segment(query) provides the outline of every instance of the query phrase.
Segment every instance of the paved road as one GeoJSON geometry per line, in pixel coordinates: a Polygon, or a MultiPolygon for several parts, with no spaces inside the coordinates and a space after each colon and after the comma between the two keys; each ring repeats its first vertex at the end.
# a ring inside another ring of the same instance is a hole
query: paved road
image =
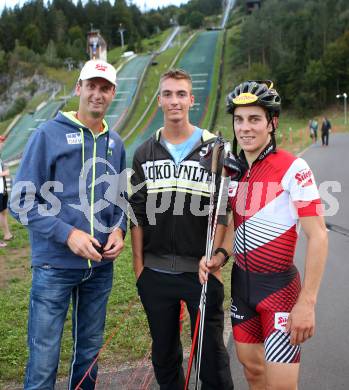
{"type": "MultiPolygon", "coordinates": [[[[329,231],[329,254],[327,266],[318,301],[317,314],[317,333],[313,339],[304,345],[303,364],[301,375],[301,389],[312,390],[349,390],[349,334],[347,327],[349,320],[349,226],[349,175],[348,171],[349,163],[349,133],[333,135],[330,139],[330,146],[326,148],[316,145],[308,150],[303,156],[312,168],[319,186],[325,188],[325,181],[335,181],[341,184],[341,193],[331,193],[338,201],[339,208],[337,213],[326,217],[326,223],[336,225],[341,233],[329,231]]],[[[299,253],[304,253],[304,239],[302,238],[297,249],[297,265],[302,268],[303,260],[299,253]]],[[[328,197],[325,191],[320,191],[323,198],[328,197]]],[[[328,202],[325,202],[327,211],[329,209],[328,202]]]]}

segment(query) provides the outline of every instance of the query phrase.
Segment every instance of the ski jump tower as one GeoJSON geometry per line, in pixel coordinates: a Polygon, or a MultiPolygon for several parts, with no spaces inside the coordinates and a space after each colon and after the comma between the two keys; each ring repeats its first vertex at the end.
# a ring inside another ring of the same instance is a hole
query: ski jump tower
{"type": "Polygon", "coordinates": [[[246,0],[246,8],[248,13],[251,13],[256,10],[260,8],[261,6],[261,0],[246,0]]]}
{"type": "Polygon", "coordinates": [[[87,35],[87,52],[89,55],[90,59],[100,59],[106,61],[107,61],[107,46],[106,42],[100,33],[100,30],[91,28],[91,30],[87,35]]]}

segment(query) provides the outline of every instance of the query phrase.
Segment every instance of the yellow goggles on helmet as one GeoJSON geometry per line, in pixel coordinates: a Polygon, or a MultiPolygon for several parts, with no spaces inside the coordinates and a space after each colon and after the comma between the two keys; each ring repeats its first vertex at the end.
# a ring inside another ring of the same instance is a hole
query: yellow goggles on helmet
{"type": "MultiPolygon", "coordinates": [[[[239,105],[248,105],[253,103],[257,101],[258,100],[258,96],[257,96],[252,93],[248,92],[244,92],[239,95],[232,100],[234,104],[239,105]]],[[[254,82],[260,84],[265,84],[269,90],[273,88],[273,82],[270,80],[250,80],[247,82],[254,82]]]]}

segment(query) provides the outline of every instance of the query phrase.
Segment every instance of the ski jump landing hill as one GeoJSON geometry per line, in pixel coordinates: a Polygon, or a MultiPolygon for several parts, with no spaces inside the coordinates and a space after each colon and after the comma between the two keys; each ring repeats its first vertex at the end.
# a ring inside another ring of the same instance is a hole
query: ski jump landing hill
{"type": "MultiPolygon", "coordinates": [[[[142,83],[145,72],[151,61],[153,55],[135,55],[121,67],[117,75],[118,81],[117,93],[106,115],[106,120],[111,130],[118,131],[124,122],[125,118],[129,115],[132,110],[132,103],[136,94],[142,83]]],[[[38,106],[35,112],[31,114],[23,114],[20,118],[10,130],[2,152],[2,159],[12,167],[10,172],[14,173],[17,167],[26,144],[33,131],[43,122],[54,117],[64,104],[64,100],[51,100],[43,107],[38,106]]],[[[159,51],[160,52],[168,48],[171,44],[181,29],[177,25],[173,30],[169,37],[163,44],[159,51]]]]}
{"type": "MultiPolygon", "coordinates": [[[[205,31],[197,35],[189,48],[175,66],[186,69],[193,77],[193,92],[195,96],[195,104],[190,113],[190,119],[194,124],[201,126],[207,113],[207,109],[210,105],[215,103],[215,96],[217,92],[212,86],[215,69],[215,57],[221,55],[218,43],[220,31],[205,31]]],[[[117,93],[106,115],[106,119],[110,128],[115,131],[119,131],[126,117],[132,114],[132,103],[138,91],[141,87],[145,71],[151,62],[152,55],[140,55],[133,58],[124,65],[118,73],[118,86],[117,93]]],[[[33,131],[43,122],[54,117],[58,111],[64,104],[64,100],[52,100],[32,114],[24,114],[10,131],[2,152],[2,159],[13,166],[12,173],[18,163],[28,139],[33,131]]],[[[128,166],[130,166],[135,149],[160,127],[163,121],[162,112],[156,107],[152,114],[150,119],[144,127],[137,131],[137,139],[127,146],[128,166]]],[[[164,51],[173,40],[179,31],[179,27],[176,27],[166,43],[159,50],[164,51]]],[[[228,0],[222,25],[223,29],[229,13],[235,0],[228,0]]]]}
{"type": "MultiPolygon", "coordinates": [[[[221,58],[222,54],[219,42],[219,36],[224,32],[215,30],[202,32],[198,34],[189,48],[176,64],[176,67],[181,68],[187,71],[191,74],[193,81],[193,93],[195,97],[195,104],[190,113],[190,119],[193,124],[200,126],[204,123],[209,123],[212,118],[207,118],[208,114],[208,108],[212,105],[218,104],[216,99],[217,91],[217,86],[214,82],[215,72],[218,72],[215,66],[215,61],[217,57],[221,58]]],[[[163,116],[162,111],[155,105],[148,123],[137,131],[137,138],[133,140],[130,144],[126,143],[127,159],[127,167],[131,166],[134,153],[136,149],[160,127],[163,125],[163,116]]],[[[231,11],[235,4],[235,0],[226,0],[220,28],[224,29],[228,20],[231,11]]]]}
{"type": "Polygon", "coordinates": [[[16,123],[9,133],[2,151],[2,159],[6,162],[13,162],[21,157],[24,148],[32,132],[37,129],[41,122],[45,122],[55,116],[59,109],[63,106],[64,102],[63,100],[54,100],[49,102],[44,106],[31,114],[24,114],[16,123]]]}
{"type": "MultiPolygon", "coordinates": [[[[182,68],[191,74],[193,81],[193,93],[195,96],[195,103],[190,113],[190,121],[200,127],[201,126],[209,105],[217,92],[211,89],[212,80],[214,75],[214,68],[218,38],[221,32],[217,31],[206,31],[197,35],[193,43],[176,65],[176,67],[182,68]]],[[[127,148],[127,165],[131,167],[133,155],[138,146],[153,134],[157,129],[163,125],[163,115],[161,110],[156,106],[147,124],[138,133],[137,137],[127,148]]]]}
{"type": "Polygon", "coordinates": [[[141,56],[136,56],[125,64],[118,73],[117,78],[117,82],[118,82],[116,95],[112,102],[111,106],[109,108],[105,118],[110,129],[118,132],[122,124],[128,113],[139,84],[141,83],[144,72],[148,65],[152,55],[143,55],[141,56]]]}
{"type": "MultiPolygon", "coordinates": [[[[117,80],[118,84],[115,98],[109,108],[105,118],[110,129],[119,133],[128,116],[132,114],[133,105],[136,97],[141,87],[146,72],[155,54],[149,54],[147,55],[135,55],[121,67],[117,74],[117,80]]],[[[172,32],[159,49],[157,53],[160,53],[168,48],[172,43],[180,31],[180,26],[174,27],[172,32]]]]}

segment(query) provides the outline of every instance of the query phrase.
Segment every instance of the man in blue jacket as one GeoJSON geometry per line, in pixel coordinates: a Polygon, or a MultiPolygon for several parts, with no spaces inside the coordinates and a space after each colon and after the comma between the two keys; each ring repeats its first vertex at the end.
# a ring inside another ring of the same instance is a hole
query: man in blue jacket
{"type": "MultiPolygon", "coordinates": [[[[61,112],[53,119],[45,123],[36,130],[27,144],[17,175],[11,198],[11,213],[28,227],[32,251],[32,285],[30,297],[28,327],[28,342],[29,352],[24,389],[54,389],[59,359],[62,332],[71,297],[73,308],[72,318],[73,326],[73,351],[69,379],[69,389],[74,389],[82,379],[102,346],[107,302],[112,286],[113,272],[113,262],[123,249],[126,229],[125,203],[126,199],[125,150],[120,137],[114,132],[109,131],[104,116],[115,95],[116,83],[116,72],[113,66],[101,60],[90,60],[83,66],[76,88],[76,94],[79,98],[78,112],[61,112]]],[[[93,390],[97,376],[97,365],[95,365],[80,387],[93,390]]]]}

